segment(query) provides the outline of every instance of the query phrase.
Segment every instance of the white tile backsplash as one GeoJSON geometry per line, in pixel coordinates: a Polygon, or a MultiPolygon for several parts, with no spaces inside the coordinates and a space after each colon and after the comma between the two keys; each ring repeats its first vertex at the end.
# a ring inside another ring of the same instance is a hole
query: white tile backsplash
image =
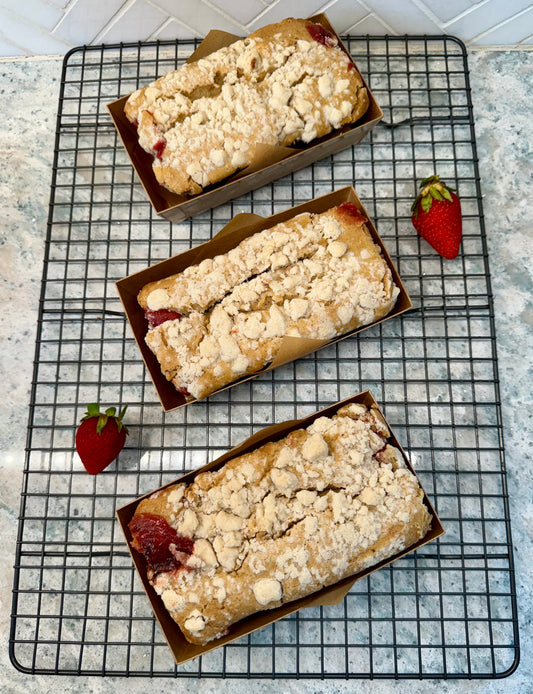
{"type": "MultiPolygon", "coordinates": [[[[12,18],[21,23],[30,21],[39,27],[48,31],[52,31],[55,26],[62,17],[64,13],[63,8],[57,6],[41,0],[0,0],[0,11],[10,14],[12,18]]],[[[0,25],[3,29],[3,25],[0,25]]]]}
{"type": "Polygon", "coordinates": [[[306,17],[315,14],[325,6],[324,0],[297,0],[278,0],[270,4],[264,13],[255,18],[249,25],[249,29],[253,30],[270,23],[279,21],[289,16],[306,17]]]}
{"type": "Polygon", "coordinates": [[[527,43],[527,39],[531,44],[531,32],[533,28],[533,7],[530,7],[522,13],[501,24],[483,35],[477,37],[476,42],[479,45],[510,45],[518,39],[527,43]]]}
{"type": "Polygon", "coordinates": [[[243,36],[265,24],[290,16],[307,16],[319,11],[325,11],[339,33],[369,34],[452,34],[472,46],[532,46],[533,6],[530,0],[0,0],[0,56],[63,54],[74,46],[92,43],[199,37],[203,36],[213,27],[243,36]]]}
{"type": "Polygon", "coordinates": [[[121,0],[77,0],[69,5],[62,19],[54,31],[54,35],[68,41],[73,45],[81,45],[91,43],[111,20],[113,16],[125,3],[121,0]]]}
{"type": "Polygon", "coordinates": [[[48,0],[48,4],[64,9],[70,4],[72,3],[72,0],[48,0]]]}
{"type": "Polygon", "coordinates": [[[350,34],[357,35],[376,35],[395,34],[391,27],[387,25],[384,21],[377,17],[374,13],[370,13],[370,14],[348,29],[350,34]]]}
{"type": "Polygon", "coordinates": [[[193,37],[202,37],[201,33],[197,31],[193,31],[192,34],[190,28],[186,27],[174,19],[168,19],[165,24],[152,34],[149,38],[152,39],[166,40],[185,39],[193,37]]]}
{"type": "Polygon", "coordinates": [[[362,20],[370,14],[366,7],[356,0],[338,0],[329,3],[324,9],[330,21],[336,29],[338,33],[347,33],[351,27],[362,20]]]}
{"type": "Polygon", "coordinates": [[[138,40],[139,27],[142,26],[147,36],[152,34],[164,24],[167,20],[167,14],[156,7],[141,0],[134,0],[133,4],[128,5],[125,11],[118,13],[107,27],[96,36],[95,41],[109,43],[125,42],[138,40]]]}
{"type": "Polygon", "coordinates": [[[442,0],[424,0],[424,3],[441,22],[449,22],[464,12],[471,9],[473,2],[470,0],[446,0],[445,2],[442,0]]]}
{"type": "Polygon", "coordinates": [[[232,18],[244,25],[249,23],[265,9],[265,4],[260,0],[243,0],[239,2],[228,3],[227,0],[211,0],[212,4],[214,5],[224,12],[227,12],[228,5],[231,5],[231,10],[229,13],[232,18]]]}
{"type": "MultiPolygon", "coordinates": [[[[0,57],[22,57],[27,55],[24,49],[13,44],[9,42],[0,36],[0,57]]],[[[1,20],[1,14],[0,17],[1,20]]]]}
{"type": "Polygon", "coordinates": [[[493,27],[521,12],[531,6],[531,0],[489,0],[474,7],[471,12],[451,22],[447,26],[447,31],[453,35],[459,35],[467,40],[473,39],[493,27]]]}
{"type": "MultiPolygon", "coordinates": [[[[63,54],[68,51],[71,46],[48,32],[41,29],[38,24],[35,24],[7,10],[0,9],[0,38],[8,44],[15,46],[18,50],[22,50],[24,55],[32,55],[36,53],[47,54],[63,54]],[[39,46],[39,51],[36,50],[35,46],[39,46]]],[[[16,55],[20,53],[7,53],[7,55],[16,55]]]]}
{"type": "MultiPolygon", "coordinates": [[[[151,2],[165,11],[171,16],[192,29],[194,29],[201,35],[203,35],[212,28],[227,31],[231,33],[243,34],[243,27],[236,19],[232,19],[230,14],[217,8],[206,0],[173,0],[157,0],[157,2],[151,2]]],[[[247,1],[241,0],[241,3],[247,1]]]]}
{"type": "Polygon", "coordinates": [[[404,0],[393,2],[390,0],[373,0],[369,4],[375,14],[382,19],[398,34],[417,34],[424,33],[429,34],[442,33],[438,23],[432,19],[432,13],[428,9],[422,10],[423,5],[416,3],[412,0],[404,0]]]}

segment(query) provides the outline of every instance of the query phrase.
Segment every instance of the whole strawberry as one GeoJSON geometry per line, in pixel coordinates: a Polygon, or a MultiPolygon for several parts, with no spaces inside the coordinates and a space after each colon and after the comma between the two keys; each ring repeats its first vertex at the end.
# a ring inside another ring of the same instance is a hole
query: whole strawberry
{"type": "Polygon", "coordinates": [[[115,407],[108,408],[104,413],[100,413],[99,404],[93,403],[87,406],[87,411],[81,422],[76,433],[75,442],[77,451],[88,473],[94,475],[106,468],[118,455],[123,448],[128,431],[122,421],[128,405],[123,408],[118,417],[115,416],[116,411],[115,407]]]}
{"type": "Polygon", "coordinates": [[[448,259],[453,259],[458,255],[462,234],[461,203],[454,191],[438,178],[437,174],[423,180],[420,185],[421,190],[412,207],[412,222],[419,235],[423,238],[442,256],[448,259]]]}

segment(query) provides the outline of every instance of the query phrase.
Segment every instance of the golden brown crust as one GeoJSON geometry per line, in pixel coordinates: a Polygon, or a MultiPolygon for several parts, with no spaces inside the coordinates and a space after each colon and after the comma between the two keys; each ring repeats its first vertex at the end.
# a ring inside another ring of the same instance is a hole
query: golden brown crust
{"type": "Polygon", "coordinates": [[[181,273],[149,284],[140,291],[138,300],[143,309],[176,311],[182,318],[165,322],[147,331],[146,342],[159,361],[163,373],[179,390],[185,390],[196,398],[202,398],[245,375],[255,374],[275,359],[284,345],[291,339],[290,354],[294,353],[293,341],[309,339],[323,342],[380,319],[392,310],[399,292],[379,248],[373,241],[363,218],[352,204],[345,204],[316,215],[306,213],[246,238],[230,252],[188,268],[181,273]]]}
{"type": "Polygon", "coordinates": [[[155,155],[153,166],[157,181],[177,194],[198,194],[205,188],[256,162],[258,144],[289,146],[298,141],[308,143],[362,117],[369,105],[368,94],[361,77],[348,56],[331,36],[325,36],[325,40],[314,40],[309,31],[310,21],[301,19],[287,19],[282,22],[264,27],[248,36],[197,61],[188,63],[130,95],[124,108],[127,118],[137,125],[140,146],[155,155]]]}
{"type": "Polygon", "coordinates": [[[194,550],[186,561],[187,569],[149,574],[151,582],[187,639],[193,643],[204,644],[224,634],[231,624],[255,612],[298,599],[355,574],[396,554],[423,538],[431,525],[431,516],[424,504],[422,491],[415,477],[407,468],[399,451],[386,443],[388,431],[374,411],[353,403],[342,408],[331,418],[320,417],[310,426],[229,461],[219,471],[199,473],[192,483],[174,485],[141,502],[134,514],[150,513],[162,516],[178,533],[194,540],[194,550]]]}

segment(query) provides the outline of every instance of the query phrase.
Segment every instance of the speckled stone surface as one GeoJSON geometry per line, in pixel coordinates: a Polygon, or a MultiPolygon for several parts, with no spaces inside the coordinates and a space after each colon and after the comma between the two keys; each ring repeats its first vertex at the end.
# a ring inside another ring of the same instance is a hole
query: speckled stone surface
{"type": "MultiPolygon", "coordinates": [[[[524,693],[533,691],[533,565],[530,560],[533,529],[531,434],[533,311],[533,237],[529,210],[533,176],[531,162],[532,139],[530,119],[533,89],[533,52],[511,52],[482,51],[470,53],[469,63],[494,298],[501,393],[515,559],[520,625],[522,660],[517,672],[505,680],[399,682],[386,681],[330,682],[253,682],[253,691],[316,692],[414,692],[524,693]]],[[[0,228],[0,288],[3,319],[0,328],[3,346],[0,356],[3,382],[4,413],[0,421],[0,524],[3,550],[0,562],[0,690],[7,694],[56,691],[112,693],[126,686],[131,694],[143,692],[242,692],[250,690],[249,681],[129,679],[26,676],[16,671],[9,662],[7,646],[11,603],[12,568],[18,516],[35,339],[54,142],[55,121],[61,66],[59,58],[0,62],[0,88],[3,118],[0,141],[3,157],[0,179],[3,219],[0,228]]]]}

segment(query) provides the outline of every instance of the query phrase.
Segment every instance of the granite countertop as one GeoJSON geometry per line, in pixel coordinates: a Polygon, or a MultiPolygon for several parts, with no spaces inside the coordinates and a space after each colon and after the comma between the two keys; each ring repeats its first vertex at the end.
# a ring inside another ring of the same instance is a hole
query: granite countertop
{"type": "MultiPolygon", "coordinates": [[[[533,310],[533,240],[529,212],[532,181],[531,152],[533,139],[530,125],[533,52],[523,51],[483,51],[470,52],[469,63],[494,298],[501,395],[515,562],[522,659],[516,673],[502,680],[399,682],[388,681],[328,682],[285,681],[281,687],[287,692],[352,692],[388,692],[409,690],[413,692],[532,692],[533,672],[533,564],[530,560],[533,523],[531,437],[533,310]]],[[[45,694],[59,687],[65,692],[114,692],[125,685],[131,693],[150,691],[240,692],[250,689],[250,682],[235,680],[150,680],[130,678],[127,684],[114,678],[85,678],[42,676],[28,676],[16,671],[9,661],[8,646],[12,575],[30,395],[30,388],[53,155],[56,111],[62,64],[61,58],[0,60],[0,87],[3,105],[3,125],[0,136],[3,165],[0,171],[0,193],[3,200],[3,223],[0,230],[2,323],[1,331],[4,347],[0,356],[6,406],[0,425],[0,524],[4,550],[0,562],[0,690],[6,694],[37,691],[45,694]]],[[[280,683],[255,680],[254,691],[272,691],[280,687],[280,683]]]]}

